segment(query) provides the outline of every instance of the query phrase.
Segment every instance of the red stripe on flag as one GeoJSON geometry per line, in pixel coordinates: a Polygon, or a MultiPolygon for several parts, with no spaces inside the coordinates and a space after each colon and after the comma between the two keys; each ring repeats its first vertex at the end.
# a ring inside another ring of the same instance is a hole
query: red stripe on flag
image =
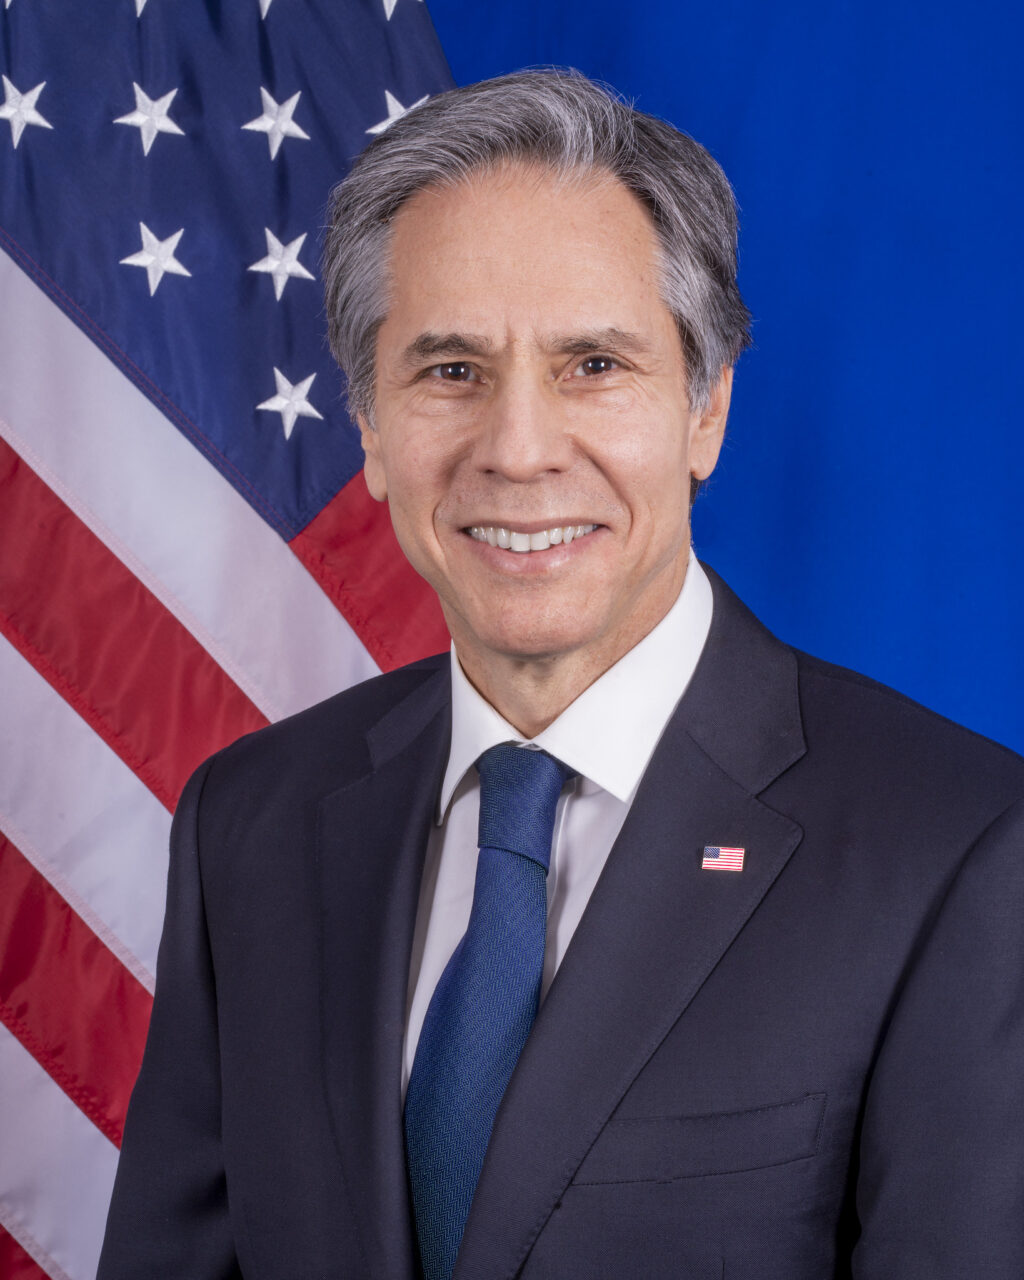
{"type": "Polygon", "coordinates": [[[48,1280],[47,1274],[4,1228],[0,1225],[0,1279],[5,1280],[48,1280]]]}
{"type": "Polygon", "coordinates": [[[28,860],[0,832],[0,1019],[76,1104],[114,1144],[120,1146],[126,1108],[141,1061],[152,1002],[151,996],[28,860]]]}
{"type": "Polygon", "coordinates": [[[0,631],[167,806],[172,809],[190,773],[207,755],[268,721],[175,617],[47,486],[4,440],[0,442],[0,631]]]}
{"type": "Polygon", "coordinates": [[[386,506],[371,499],[361,470],[289,545],[350,624],[380,668],[388,670],[447,648],[450,640],[435,593],[406,561],[393,531],[386,506]]]}

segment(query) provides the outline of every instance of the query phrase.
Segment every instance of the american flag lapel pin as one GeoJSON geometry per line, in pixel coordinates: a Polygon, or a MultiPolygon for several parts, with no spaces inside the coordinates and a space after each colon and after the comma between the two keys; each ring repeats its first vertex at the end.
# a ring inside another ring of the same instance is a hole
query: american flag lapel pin
{"type": "Polygon", "coordinates": [[[740,847],[705,846],[701,864],[701,870],[733,871],[738,872],[743,870],[745,853],[745,849],[740,847]]]}

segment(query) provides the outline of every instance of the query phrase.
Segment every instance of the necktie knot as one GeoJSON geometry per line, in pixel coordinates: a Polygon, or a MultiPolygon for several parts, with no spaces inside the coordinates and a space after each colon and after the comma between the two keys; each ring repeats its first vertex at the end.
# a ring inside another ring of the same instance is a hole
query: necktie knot
{"type": "Polygon", "coordinates": [[[573,771],[545,752],[522,747],[512,743],[503,743],[484,752],[476,763],[481,781],[478,843],[480,848],[502,849],[528,857],[548,871],[556,807],[564,783],[575,775],[573,771]]]}

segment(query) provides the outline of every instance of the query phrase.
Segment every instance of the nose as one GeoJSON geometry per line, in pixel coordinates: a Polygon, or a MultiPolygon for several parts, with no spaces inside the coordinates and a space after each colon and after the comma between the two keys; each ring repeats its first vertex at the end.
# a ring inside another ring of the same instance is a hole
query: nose
{"type": "Polygon", "coordinates": [[[571,436],[567,431],[557,392],[534,373],[530,376],[525,374],[505,378],[491,399],[475,446],[475,461],[480,469],[516,483],[526,483],[549,473],[567,470],[573,463],[574,449],[571,436]]]}

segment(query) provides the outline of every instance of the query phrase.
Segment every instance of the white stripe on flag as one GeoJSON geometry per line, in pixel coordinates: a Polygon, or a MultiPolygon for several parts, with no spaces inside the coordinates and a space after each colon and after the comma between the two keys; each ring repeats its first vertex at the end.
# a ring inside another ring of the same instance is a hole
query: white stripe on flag
{"type": "Polygon", "coordinates": [[[20,1221],[15,1221],[8,1213],[2,1199],[0,1199],[0,1226],[19,1244],[26,1254],[53,1280],[72,1280],[67,1272],[49,1256],[45,1250],[20,1221]]]}
{"type": "Polygon", "coordinates": [[[279,719],[379,671],[363,645],[285,543],[162,414],[7,255],[0,250],[0,345],[9,374],[0,385],[0,433],[60,497],[177,617],[270,720],[279,719]]]}
{"type": "Polygon", "coordinates": [[[0,721],[0,828],[54,885],[149,990],[153,989],[156,955],[162,924],[168,855],[169,813],[130,769],[6,640],[0,638],[0,687],[3,691],[3,715],[0,721]]]}
{"type": "Polygon", "coordinates": [[[0,1209],[0,1222],[50,1275],[75,1280],[93,1280],[99,1256],[118,1151],[66,1095],[11,1033],[0,1024],[0,1209]]]}

